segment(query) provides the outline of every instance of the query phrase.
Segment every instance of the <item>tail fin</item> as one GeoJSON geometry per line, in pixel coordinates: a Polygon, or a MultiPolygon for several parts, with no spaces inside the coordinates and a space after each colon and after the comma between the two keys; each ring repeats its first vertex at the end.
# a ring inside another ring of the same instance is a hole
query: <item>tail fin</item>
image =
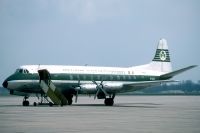
{"type": "Polygon", "coordinates": [[[158,62],[170,62],[170,58],[169,53],[167,42],[165,39],[161,39],[160,41],[159,39],[159,43],[157,48],[156,53],[154,57],[153,61],[158,62]]]}
{"type": "Polygon", "coordinates": [[[172,68],[170,58],[168,47],[167,42],[165,39],[160,39],[158,45],[155,56],[154,57],[152,61],[149,65],[149,68],[150,66],[152,70],[161,71],[161,72],[168,73],[172,71],[172,68]]]}

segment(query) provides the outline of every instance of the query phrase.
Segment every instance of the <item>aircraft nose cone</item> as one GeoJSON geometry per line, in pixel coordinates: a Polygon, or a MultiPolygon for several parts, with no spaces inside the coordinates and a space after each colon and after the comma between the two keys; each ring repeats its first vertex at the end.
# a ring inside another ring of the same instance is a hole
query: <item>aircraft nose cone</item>
{"type": "Polygon", "coordinates": [[[7,88],[8,84],[9,83],[5,80],[2,85],[4,88],[7,88]]]}

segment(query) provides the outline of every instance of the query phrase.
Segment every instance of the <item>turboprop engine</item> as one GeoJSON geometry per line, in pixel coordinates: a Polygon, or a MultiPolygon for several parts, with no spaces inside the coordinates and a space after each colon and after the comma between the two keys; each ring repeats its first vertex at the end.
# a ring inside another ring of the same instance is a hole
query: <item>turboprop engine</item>
{"type": "MultiPolygon", "coordinates": [[[[97,83],[100,88],[101,86],[103,90],[104,89],[107,93],[115,91],[117,92],[119,90],[123,87],[122,83],[112,83],[106,82],[108,83],[101,83],[99,84],[97,83]]],[[[90,84],[84,84],[80,85],[79,89],[80,89],[81,92],[91,94],[93,94],[97,91],[97,87],[98,88],[96,84],[92,83],[90,84]]]]}

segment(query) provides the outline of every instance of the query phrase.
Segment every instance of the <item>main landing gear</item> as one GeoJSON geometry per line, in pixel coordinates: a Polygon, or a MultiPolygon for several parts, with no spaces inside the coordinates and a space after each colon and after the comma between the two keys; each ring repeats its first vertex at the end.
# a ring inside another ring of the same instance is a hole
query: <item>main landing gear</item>
{"type": "Polygon", "coordinates": [[[109,98],[105,98],[104,103],[106,106],[113,106],[114,102],[115,94],[113,94],[112,98],[110,94],[109,98]]]}
{"type": "Polygon", "coordinates": [[[112,98],[107,98],[104,100],[104,104],[107,106],[113,106],[114,102],[114,99],[112,98]]]}
{"type": "Polygon", "coordinates": [[[73,101],[72,98],[73,100],[73,95],[67,95],[66,97],[67,101],[67,105],[72,105],[73,101]]]}

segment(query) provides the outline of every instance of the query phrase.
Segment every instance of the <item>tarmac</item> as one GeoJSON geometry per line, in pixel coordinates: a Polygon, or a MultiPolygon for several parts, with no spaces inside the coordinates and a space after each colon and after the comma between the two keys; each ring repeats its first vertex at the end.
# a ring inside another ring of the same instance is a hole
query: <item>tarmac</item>
{"type": "MultiPolygon", "coordinates": [[[[50,107],[48,106],[37,106],[35,107],[32,105],[28,107],[24,107],[21,105],[23,97],[10,97],[0,96],[0,133],[56,133],[64,132],[75,133],[200,133],[200,96],[116,96],[114,106],[104,106],[103,100],[96,100],[92,97],[79,97],[78,102],[70,106],[65,106],[61,107],[57,106],[50,107]]],[[[38,100],[35,98],[30,98],[30,104],[38,100]]]]}

